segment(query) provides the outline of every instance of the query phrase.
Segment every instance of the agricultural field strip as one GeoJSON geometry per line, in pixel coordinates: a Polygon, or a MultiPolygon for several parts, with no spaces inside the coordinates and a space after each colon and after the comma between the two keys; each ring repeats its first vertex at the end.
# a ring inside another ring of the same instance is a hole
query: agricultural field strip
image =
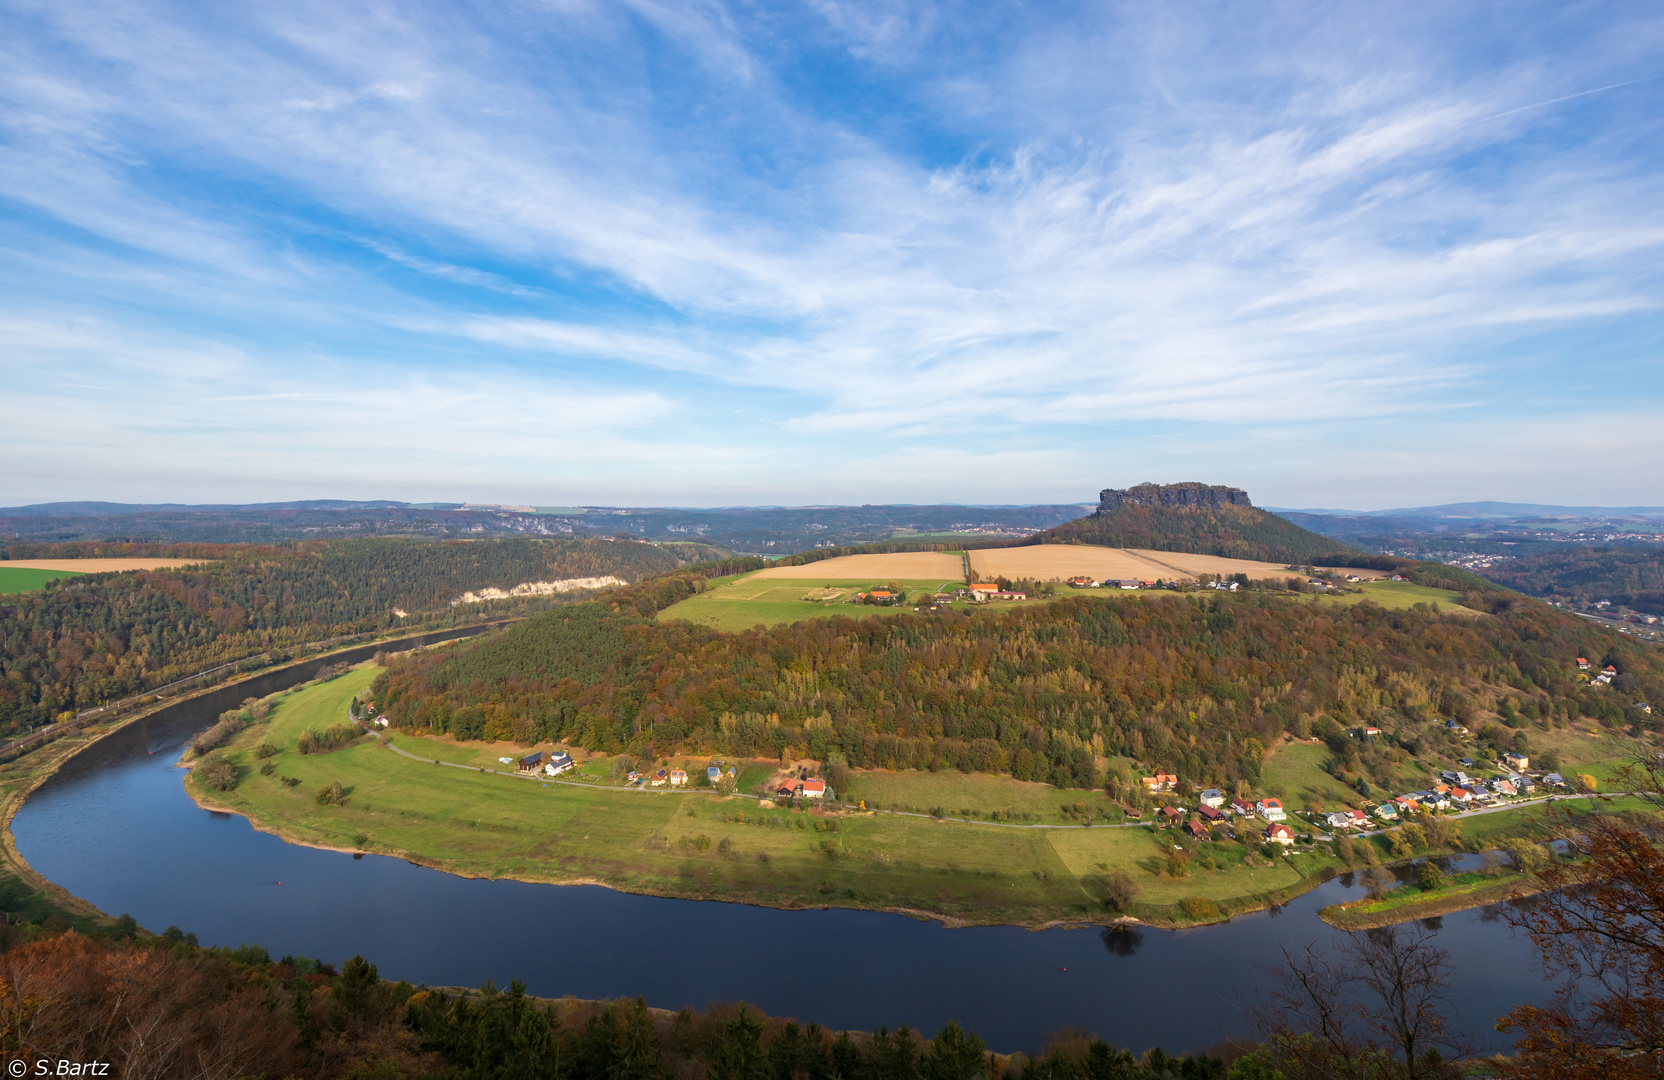
{"type": "MultiPolygon", "coordinates": [[[[593,783],[505,772],[495,769],[423,757],[406,751],[351,716],[349,705],[348,720],[379,739],[381,745],[410,760],[456,768],[473,773],[484,773],[514,779],[534,780],[543,784],[556,784],[593,791],[664,795],[692,795],[704,793],[696,789],[666,790],[647,787],[603,787],[593,783]]],[[[871,809],[856,813],[879,814],[1012,829],[1047,830],[1068,830],[1146,827],[1148,822],[1136,821],[1087,825],[1083,824],[1009,823],[906,811],[871,809]]],[[[1523,808],[1538,803],[1587,797],[1569,792],[1447,815],[1453,820],[1523,808]]],[[[1383,834],[1391,830],[1385,828],[1343,835],[1367,837],[1383,834]]],[[[736,792],[731,796],[761,801],[769,797],[736,792]]],[[[1633,793],[1618,792],[1609,795],[1615,797],[1633,793]]],[[[1335,834],[1323,833],[1332,840],[1335,834]]],[[[1323,831],[1314,825],[1314,833],[1323,831]]]]}
{"type": "Polygon", "coordinates": [[[76,573],[97,573],[155,569],[171,569],[217,561],[209,558],[155,558],[135,557],[128,558],[55,559],[37,560],[6,560],[0,563],[0,567],[8,567],[64,571],[76,573]]]}

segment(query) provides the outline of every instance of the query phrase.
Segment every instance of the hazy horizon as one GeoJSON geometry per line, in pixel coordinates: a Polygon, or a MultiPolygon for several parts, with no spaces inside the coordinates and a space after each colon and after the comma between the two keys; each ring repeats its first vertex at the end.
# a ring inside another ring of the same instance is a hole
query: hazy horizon
{"type": "Polygon", "coordinates": [[[363,497],[557,505],[1060,504],[1140,482],[1198,480],[1244,487],[1258,505],[1402,508],[1484,499],[1573,506],[1664,505],[1664,374],[1662,9],[1622,4],[1218,5],[728,4],[292,4],[207,9],[175,2],[11,4],[0,18],[0,366],[6,388],[0,504],[76,501],[240,503],[363,497]]]}

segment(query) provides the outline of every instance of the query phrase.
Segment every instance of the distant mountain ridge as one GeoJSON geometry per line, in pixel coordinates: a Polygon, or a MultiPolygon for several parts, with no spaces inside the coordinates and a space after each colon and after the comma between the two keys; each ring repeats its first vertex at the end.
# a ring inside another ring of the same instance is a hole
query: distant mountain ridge
{"type": "Polygon", "coordinates": [[[1254,507],[1247,493],[1240,488],[1187,482],[1167,485],[1141,484],[1129,489],[1104,489],[1094,514],[1044,530],[1022,542],[1026,544],[1065,543],[1162,550],[1279,563],[1342,562],[1359,554],[1347,545],[1305,529],[1270,512],[1254,507]]]}

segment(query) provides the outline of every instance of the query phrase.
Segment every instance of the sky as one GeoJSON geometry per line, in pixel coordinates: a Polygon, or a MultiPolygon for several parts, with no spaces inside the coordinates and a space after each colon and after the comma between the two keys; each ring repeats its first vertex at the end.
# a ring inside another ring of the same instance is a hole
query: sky
{"type": "Polygon", "coordinates": [[[1484,499],[1599,505],[1664,504],[1664,6],[1627,3],[886,3],[548,2],[226,4],[7,0],[0,26],[0,506],[63,500],[236,502],[339,497],[629,505],[1080,502],[1141,481],[1232,483],[1265,505],[1372,508],[1484,499]]]}

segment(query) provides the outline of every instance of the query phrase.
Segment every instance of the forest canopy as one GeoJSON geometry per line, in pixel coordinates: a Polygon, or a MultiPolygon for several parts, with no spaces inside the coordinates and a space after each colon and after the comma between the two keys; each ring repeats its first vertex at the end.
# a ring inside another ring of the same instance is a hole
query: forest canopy
{"type": "Polygon", "coordinates": [[[681,622],[657,623],[651,614],[704,587],[703,578],[685,575],[651,581],[600,600],[542,614],[476,643],[406,660],[378,681],[376,697],[393,723],[413,732],[448,733],[462,739],[564,740],[598,752],[669,753],[707,750],[737,755],[836,757],[856,767],[961,768],[1087,788],[1103,782],[1099,762],[1118,755],[1163,767],[1192,782],[1255,781],[1264,751],[1285,731],[1302,735],[1395,716],[1395,726],[1438,738],[1437,717],[1470,719],[1493,706],[1548,726],[1590,715],[1612,725],[1635,721],[1624,710],[1633,697],[1664,699],[1664,663],[1642,648],[1577,619],[1499,592],[1469,594],[1490,615],[1440,613],[1429,606],[1394,612],[1366,602],[1345,608],[1269,593],[1124,599],[1079,597],[1004,611],[823,619],[727,634],[681,622]],[[1577,680],[1577,656],[1600,656],[1623,672],[1616,688],[1592,688],[1577,680]]]}

